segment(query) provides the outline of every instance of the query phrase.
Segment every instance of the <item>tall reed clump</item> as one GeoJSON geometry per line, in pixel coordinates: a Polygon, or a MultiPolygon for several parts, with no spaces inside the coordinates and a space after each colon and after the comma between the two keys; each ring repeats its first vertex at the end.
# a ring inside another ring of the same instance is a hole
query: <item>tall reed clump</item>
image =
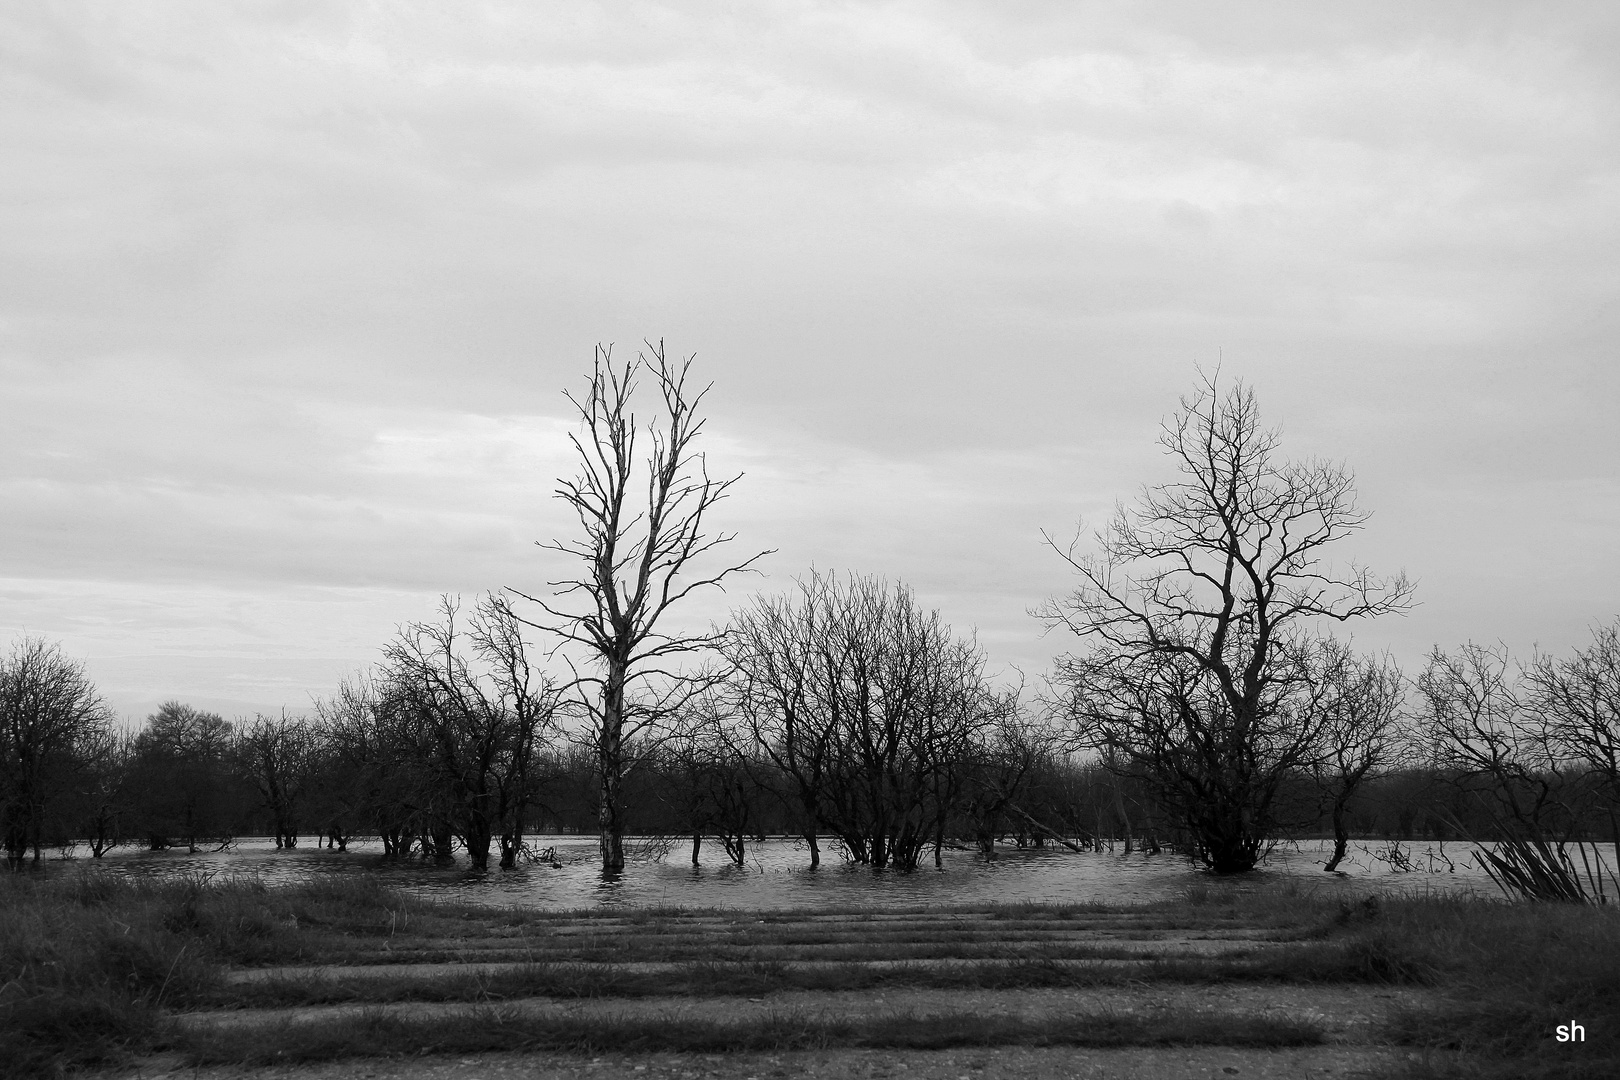
{"type": "Polygon", "coordinates": [[[1620,878],[1606,863],[1598,845],[1578,841],[1557,842],[1538,837],[1510,837],[1493,846],[1477,845],[1476,856],[1481,867],[1507,896],[1526,900],[1605,904],[1613,901],[1620,902],[1620,878]],[[1579,866],[1570,853],[1572,848],[1580,856],[1579,866]]]}

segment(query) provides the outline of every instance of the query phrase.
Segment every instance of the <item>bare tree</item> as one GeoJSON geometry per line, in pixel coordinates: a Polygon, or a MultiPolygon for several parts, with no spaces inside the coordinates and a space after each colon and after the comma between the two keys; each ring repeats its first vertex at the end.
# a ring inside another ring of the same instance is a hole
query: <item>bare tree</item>
{"type": "Polygon", "coordinates": [[[1490,846],[1474,835],[1479,863],[1506,893],[1532,899],[1604,903],[1609,885],[1620,886],[1616,870],[1588,856],[1586,835],[1593,791],[1590,763],[1570,754],[1561,717],[1541,711],[1534,680],[1513,674],[1506,648],[1468,644],[1449,654],[1436,647],[1417,683],[1424,707],[1423,726],[1437,765],[1473,806],[1482,810],[1497,843],[1490,846]]]}
{"type": "Polygon", "coordinates": [[[1081,579],[1076,591],[1036,612],[1050,627],[1067,629],[1091,644],[1087,654],[1060,659],[1056,677],[1083,741],[1099,750],[1110,746],[1182,816],[1208,866],[1220,873],[1251,870],[1267,847],[1283,776],[1309,761],[1316,732],[1299,728],[1285,702],[1305,683],[1306,628],[1315,620],[1347,621],[1402,610],[1410,605],[1411,586],[1403,575],[1383,581],[1355,564],[1340,572],[1323,561],[1324,549],[1358,531],[1368,518],[1356,505],[1353,476],[1342,463],[1279,460],[1277,431],[1262,428],[1254,393],[1240,382],[1224,391],[1212,377],[1166,423],[1160,442],[1182,476],[1176,481],[1144,489],[1135,507],[1120,506],[1097,540],[1100,554],[1083,557],[1049,542],[1081,579]]]}
{"type": "Polygon", "coordinates": [[[1024,825],[1033,820],[1050,835],[1057,835],[1057,830],[1037,821],[1023,804],[1029,801],[1029,780],[1034,769],[1051,757],[1055,743],[1054,733],[1012,709],[997,720],[975,740],[965,773],[965,797],[960,807],[980,853],[989,861],[996,857],[995,844],[1012,818],[1017,818],[1024,825]]]}
{"type": "Polygon", "coordinates": [[[732,665],[735,708],[751,728],[761,751],[785,775],[799,802],[814,857],[817,827],[835,835],[852,861],[911,870],[928,843],[942,844],[944,822],[964,799],[964,776],[976,738],[1013,708],[1012,696],[993,692],[983,680],[984,655],[973,643],[956,639],[937,613],[920,610],[909,590],[873,579],[813,573],[794,597],[760,598],[736,614],[725,651],[732,665]]]}
{"type": "Polygon", "coordinates": [[[734,613],[725,651],[733,672],[728,684],[733,710],[747,726],[752,740],[783,779],[778,794],[789,803],[807,845],[812,869],[820,866],[821,801],[837,763],[838,733],[817,689],[824,679],[822,668],[836,661],[823,647],[823,623],[830,614],[823,581],[814,575],[809,583],[800,582],[801,597],[758,597],[743,611],[734,613]]]}
{"type": "Polygon", "coordinates": [[[501,866],[513,866],[521,850],[525,813],[533,798],[534,761],[544,734],[552,727],[558,699],[554,686],[531,668],[518,620],[502,598],[485,596],[463,630],[457,627],[458,604],[447,596],[441,600],[441,622],[411,624],[386,648],[382,675],[402,736],[428,771],[434,822],[460,836],[475,867],[486,867],[492,842],[499,841],[501,866]]]}
{"type": "Polygon", "coordinates": [[[190,851],[198,850],[198,841],[213,830],[215,839],[220,839],[221,809],[232,725],[220,716],[177,701],[167,701],[149,719],[136,739],[133,762],[140,787],[140,804],[149,844],[155,850],[168,845],[172,837],[183,836],[190,851]]]}
{"type": "Polygon", "coordinates": [[[713,649],[722,634],[668,631],[663,624],[669,609],[697,589],[721,585],[727,576],[750,568],[766,551],[713,571],[694,572],[703,556],[734,540],[734,534],[705,532],[705,518],[741,475],[719,480],[709,477],[705,456],[694,448],[705,424],[700,409],[709,388],[695,389],[687,383],[692,359],[669,362],[662,344],[649,344],[635,361],[615,365],[609,348],[598,346],[587,391],[582,398],[566,394],[577,411],[582,429],[571,436],[582,470],[573,480],[562,480],[555,494],[575,512],[581,532],[575,539],[540,542],[540,546],[582,563],[579,575],[548,582],[553,594],[545,600],[513,588],[512,593],[537,605],[543,614],[527,622],[584,651],[593,671],[574,677],[595,753],[599,784],[598,826],[603,870],[613,874],[624,867],[621,789],[631,740],[647,745],[650,726],[678,709],[685,698],[713,680],[679,668],[680,660],[713,649]],[[657,405],[654,417],[641,424],[631,409],[639,377],[653,382],[657,405]],[[638,458],[637,436],[645,438],[645,458],[638,458]]]}
{"type": "Polygon", "coordinates": [[[21,867],[31,847],[35,864],[40,862],[43,832],[50,804],[72,775],[98,749],[111,744],[104,738],[111,716],[81,664],[62,655],[59,646],[31,636],[15,642],[9,655],[0,660],[0,835],[10,867],[21,867]]]}
{"type": "Polygon", "coordinates": [[[406,857],[417,837],[426,831],[433,800],[431,772],[410,738],[405,697],[385,678],[362,674],[341,683],[332,698],[317,702],[316,708],[323,727],[322,784],[317,801],[318,812],[329,843],[345,850],[348,839],[364,825],[377,832],[387,857],[406,857]]]}
{"type": "Polygon", "coordinates": [[[1470,642],[1449,653],[1436,646],[1416,684],[1423,704],[1422,729],[1436,766],[1469,791],[1487,798],[1497,807],[1493,815],[1505,827],[1541,835],[1561,805],[1559,785],[1550,769],[1555,763],[1548,730],[1527,710],[1505,646],[1487,646],[1470,642]]]}
{"type": "Polygon", "coordinates": [[[718,837],[730,863],[744,866],[748,839],[764,840],[758,824],[758,807],[771,785],[754,752],[754,744],[730,723],[731,717],[719,695],[706,694],[690,701],[672,736],[663,745],[659,763],[667,779],[668,794],[663,798],[676,812],[677,819],[692,839],[691,865],[699,866],[702,840],[706,836],[718,837]]]}
{"type": "Polygon", "coordinates": [[[1349,836],[1347,817],[1349,803],[1370,777],[1394,763],[1403,746],[1402,709],[1405,698],[1405,678],[1390,657],[1359,656],[1337,639],[1325,638],[1319,644],[1312,666],[1312,690],[1305,700],[1317,712],[1320,749],[1312,768],[1319,788],[1328,803],[1335,847],[1323,870],[1334,872],[1346,856],[1349,836]]]}
{"type": "Polygon", "coordinates": [[[315,734],[303,719],[283,714],[277,718],[258,713],[252,721],[239,725],[231,738],[230,755],[238,771],[254,785],[270,815],[277,849],[293,849],[297,847],[300,822],[299,815],[314,766],[315,734]]]}
{"type": "Polygon", "coordinates": [[[1593,643],[1565,660],[1539,652],[1521,675],[1530,709],[1548,725],[1548,733],[1559,753],[1588,770],[1604,806],[1617,863],[1620,867],[1620,822],[1615,811],[1620,808],[1620,622],[1593,629],[1593,643]]]}
{"type": "Polygon", "coordinates": [[[129,808],[127,782],[134,754],[135,736],[128,731],[115,731],[109,719],[87,741],[84,757],[86,768],[81,780],[80,811],[77,818],[77,835],[86,839],[93,858],[99,859],[128,838],[125,826],[129,808]]]}

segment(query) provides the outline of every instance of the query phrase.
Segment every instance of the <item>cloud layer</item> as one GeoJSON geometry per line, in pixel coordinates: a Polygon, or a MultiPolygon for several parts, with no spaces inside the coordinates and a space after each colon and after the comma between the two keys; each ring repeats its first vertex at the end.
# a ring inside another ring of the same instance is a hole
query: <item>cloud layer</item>
{"type": "MultiPolygon", "coordinates": [[[[0,577],[0,629],[60,636],[128,712],[173,695],[241,710],[299,705],[369,659],[396,623],[430,615],[435,594],[541,582],[550,570],[532,543],[569,527],[549,493],[567,464],[565,387],[578,385],[595,342],[663,337],[715,382],[709,453],[718,471],[747,471],[727,518],[749,550],[774,546],[766,589],[814,565],[904,577],[960,627],[977,626],[995,661],[1038,673],[1058,648],[1024,612],[1069,584],[1039,532],[1066,536],[1166,470],[1154,434],[1202,365],[1253,381],[1289,452],[1347,459],[1376,518],[1348,556],[1421,578],[1419,612],[1359,633],[1408,657],[1469,637],[1563,647],[1620,610],[1620,583],[1605,561],[1620,522],[1617,336],[1620,232],[1620,21],[1608,5],[1226,5],[1168,11],[1132,5],[843,4],[478,6],[202,4],[31,7],[0,15],[0,230],[0,577]]],[[[720,617],[738,594],[693,605],[693,620],[720,617]]]]}

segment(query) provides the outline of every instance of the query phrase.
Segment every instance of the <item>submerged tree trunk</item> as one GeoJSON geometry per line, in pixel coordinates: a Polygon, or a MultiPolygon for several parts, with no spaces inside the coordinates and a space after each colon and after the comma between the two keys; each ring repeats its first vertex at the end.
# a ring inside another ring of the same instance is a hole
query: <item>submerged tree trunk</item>
{"type": "Polygon", "coordinates": [[[623,870],[625,863],[621,822],[616,803],[619,789],[618,776],[605,775],[602,779],[600,804],[598,809],[599,847],[604,872],[617,873],[623,870]]]}
{"type": "Polygon", "coordinates": [[[1252,871],[1259,861],[1260,851],[1264,841],[1247,826],[1246,815],[1241,807],[1218,807],[1215,812],[1193,826],[1203,851],[1203,858],[1211,871],[1220,875],[1252,871]]]}
{"type": "Polygon", "coordinates": [[[1117,774],[1112,777],[1112,789],[1116,812],[1123,828],[1124,836],[1124,853],[1128,855],[1133,852],[1133,831],[1132,826],[1121,787],[1120,778],[1117,774]]]}
{"type": "Polygon", "coordinates": [[[1342,801],[1335,801],[1332,812],[1332,822],[1334,834],[1334,848],[1332,856],[1323,869],[1328,872],[1334,872],[1344,858],[1347,851],[1348,835],[1345,820],[1344,805],[1342,801]]]}
{"type": "Polygon", "coordinates": [[[623,738],[625,683],[628,665],[623,659],[616,656],[610,659],[608,675],[603,684],[601,726],[598,736],[597,751],[600,785],[598,813],[599,847],[604,873],[618,873],[624,869],[623,826],[619,803],[623,769],[623,738]]]}
{"type": "Polygon", "coordinates": [[[493,838],[487,822],[475,819],[467,828],[463,839],[473,867],[477,869],[487,869],[489,854],[493,838]]]}
{"type": "Polygon", "coordinates": [[[600,785],[598,813],[599,847],[603,872],[616,873],[623,870],[625,863],[622,822],[619,810],[620,786],[621,781],[620,764],[616,757],[610,758],[604,756],[600,785]]]}
{"type": "Polygon", "coordinates": [[[499,866],[504,869],[510,869],[516,866],[518,856],[522,850],[523,843],[521,829],[504,830],[499,839],[500,855],[499,866]]]}

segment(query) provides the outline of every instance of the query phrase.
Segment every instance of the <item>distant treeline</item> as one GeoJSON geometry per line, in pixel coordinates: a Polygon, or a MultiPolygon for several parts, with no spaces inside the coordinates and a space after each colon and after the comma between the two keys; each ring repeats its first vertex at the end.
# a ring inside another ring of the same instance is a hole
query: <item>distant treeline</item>
{"type": "Polygon", "coordinates": [[[465,612],[447,598],[437,621],[404,627],[369,675],[341,688],[306,718],[226,719],[171,702],[133,733],[118,733],[81,667],[42,639],[18,641],[0,667],[0,836],[12,866],[76,840],[98,857],[117,843],[194,846],[245,833],[345,847],[354,836],[379,836],[388,856],[467,854],[476,866],[516,864],[536,831],[595,832],[604,873],[624,868],[626,834],[714,840],[737,863],[764,834],[801,836],[815,865],[824,842],[858,864],[909,869],[956,843],[993,855],[998,843],[1176,847],[1217,873],[1246,873],[1287,836],[1332,835],[1331,871],[1347,856],[1350,837],[1502,840],[1482,855],[1505,887],[1529,897],[1605,901],[1620,878],[1585,842],[1602,839],[1620,856],[1620,624],[1597,628],[1589,648],[1515,663],[1501,650],[1472,644],[1434,653],[1414,680],[1388,657],[1361,653],[1328,631],[1412,607],[1414,583],[1327,556],[1367,522],[1346,464],[1281,456],[1279,432],[1262,425],[1253,389],[1209,375],[1165,422],[1160,441],[1176,475],[1117,508],[1087,553],[1048,541],[1075,586],[1034,614],[1076,646],[1057,660],[1044,701],[987,679],[984,654],[898,583],[813,571],[785,595],[756,595],[707,632],[674,625],[667,613],[695,590],[734,584],[770,551],[734,558],[709,518],[740,477],[716,477],[698,446],[706,389],[652,342],[633,363],[600,346],[575,406],[578,473],[555,488],[576,529],[543,544],[561,575],[533,595],[507,588],[465,612]],[[571,677],[559,683],[531,662],[528,634],[571,677]]]}
{"type": "MultiPolygon", "coordinates": [[[[391,858],[469,855],[478,866],[532,858],[535,834],[597,831],[599,785],[593,749],[570,733],[567,703],[553,691],[519,708],[520,686],[486,654],[506,613],[487,602],[466,635],[486,648],[483,658],[459,654],[452,606],[441,624],[408,628],[371,678],[345,687],[310,716],[224,717],[168,702],[137,731],[120,731],[77,665],[37,638],[19,642],[0,668],[8,720],[0,810],[8,857],[16,866],[63,847],[98,858],[117,846],[206,848],[243,836],[274,836],[278,847],[345,847],[357,837],[379,838],[391,858]]],[[[683,715],[629,751],[621,812],[629,835],[676,839],[696,857],[745,862],[749,845],[768,836],[803,836],[809,860],[829,845],[843,858],[910,869],[942,847],[970,847],[992,858],[997,844],[1194,852],[1199,839],[1141,762],[1126,762],[1074,749],[1074,731],[1032,719],[1013,695],[990,696],[972,728],[828,733],[755,731],[721,679],[683,715]]],[[[1543,756],[1548,716],[1526,716],[1535,682],[1620,657],[1612,628],[1572,662],[1541,658],[1513,679],[1504,657],[1476,648],[1434,658],[1359,776],[1346,789],[1345,742],[1320,741],[1312,759],[1280,775],[1272,807],[1272,839],[1321,836],[1374,839],[1493,840],[1536,826],[1560,838],[1613,838],[1611,788],[1602,772],[1570,756],[1543,756]],[[1494,697],[1493,714],[1474,707],[1466,734],[1446,704],[1475,706],[1494,697]]]]}

